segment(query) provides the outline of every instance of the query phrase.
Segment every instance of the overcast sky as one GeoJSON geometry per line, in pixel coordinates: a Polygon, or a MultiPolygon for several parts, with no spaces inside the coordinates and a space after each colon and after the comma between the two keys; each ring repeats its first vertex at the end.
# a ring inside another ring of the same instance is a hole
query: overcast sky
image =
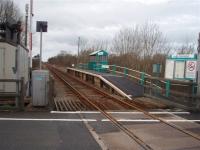
{"type": "MultiPolygon", "coordinates": [[[[48,33],[44,33],[43,40],[43,59],[46,60],[50,57],[55,55],[62,50],[69,51],[75,54],[77,51],[77,42],[78,36],[86,38],[89,40],[95,40],[102,39],[111,41],[113,37],[121,28],[134,26],[136,24],[141,24],[148,21],[154,22],[159,25],[160,29],[167,37],[171,42],[178,43],[184,43],[185,41],[196,42],[198,36],[198,32],[200,32],[200,0],[34,0],[34,17],[33,22],[34,28],[33,55],[39,53],[39,33],[35,33],[35,25],[37,20],[41,20],[48,21],[49,26],[48,33]]],[[[13,0],[18,4],[22,11],[24,11],[25,4],[30,2],[28,0],[13,0]]]]}

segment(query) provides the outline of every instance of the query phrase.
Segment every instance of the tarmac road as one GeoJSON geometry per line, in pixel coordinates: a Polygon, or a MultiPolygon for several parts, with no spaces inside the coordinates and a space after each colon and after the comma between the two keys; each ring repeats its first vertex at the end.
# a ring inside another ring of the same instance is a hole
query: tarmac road
{"type": "Polygon", "coordinates": [[[101,149],[88,130],[85,125],[82,121],[64,121],[60,120],[60,121],[49,120],[43,121],[45,120],[31,120],[32,119],[36,118],[59,119],[66,119],[70,118],[81,119],[77,114],[61,114],[57,115],[55,114],[51,114],[47,112],[23,113],[5,113],[0,112],[0,118],[13,118],[13,120],[0,120],[0,150],[96,150],[101,149]],[[26,119],[29,118],[30,120],[18,120],[16,119],[22,118],[26,119]]]}

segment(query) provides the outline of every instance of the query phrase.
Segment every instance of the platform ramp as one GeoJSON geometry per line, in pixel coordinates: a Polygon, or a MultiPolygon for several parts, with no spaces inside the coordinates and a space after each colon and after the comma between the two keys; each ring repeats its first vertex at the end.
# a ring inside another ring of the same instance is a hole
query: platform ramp
{"type": "Polygon", "coordinates": [[[144,94],[144,88],[143,86],[138,84],[126,77],[114,75],[100,75],[104,78],[110,82],[121,90],[128,95],[130,95],[132,97],[136,97],[143,96],[144,94]]]}

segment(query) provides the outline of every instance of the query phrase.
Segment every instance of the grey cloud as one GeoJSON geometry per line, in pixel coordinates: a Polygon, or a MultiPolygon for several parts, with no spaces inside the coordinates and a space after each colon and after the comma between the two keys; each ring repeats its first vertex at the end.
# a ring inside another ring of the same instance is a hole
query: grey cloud
{"type": "MultiPolygon", "coordinates": [[[[169,40],[178,43],[185,42],[184,38],[188,37],[191,41],[195,41],[200,30],[200,4],[199,0],[160,0],[162,1],[154,0],[148,0],[148,4],[146,0],[34,0],[34,21],[39,20],[47,20],[49,23],[49,30],[44,37],[44,47],[46,44],[46,48],[44,51],[46,57],[57,53],[61,50],[69,50],[75,53],[77,46],[76,46],[78,35],[90,40],[97,39],[104,39],[108,41],[111,41],[116,32],[120,31],[120,28],[133,26],[147,21],[151,21],[157,23],[162,31],[166,34],[169,40]]],[[[13,0],[17,2],[24,11],[24,4],[30,1],[28,0],[13,0]]],[[[37,53],[39,45],[38,39],[33,48],[37,53]]],[[[39,38],[38,33],[34,38],[39,38]]]]}

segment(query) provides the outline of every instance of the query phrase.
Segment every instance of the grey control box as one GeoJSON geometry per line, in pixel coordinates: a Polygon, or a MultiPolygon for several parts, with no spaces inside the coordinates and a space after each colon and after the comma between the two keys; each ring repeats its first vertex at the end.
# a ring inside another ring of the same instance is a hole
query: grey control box
{"type": "Polygon", "coordinates": [[[46,106],[48,105],[48,101],[49,97],[48,98],[49,88],[49,71],[47,70],[34,70],[32,73],[32,102],[33,106],[46,106]]]}

